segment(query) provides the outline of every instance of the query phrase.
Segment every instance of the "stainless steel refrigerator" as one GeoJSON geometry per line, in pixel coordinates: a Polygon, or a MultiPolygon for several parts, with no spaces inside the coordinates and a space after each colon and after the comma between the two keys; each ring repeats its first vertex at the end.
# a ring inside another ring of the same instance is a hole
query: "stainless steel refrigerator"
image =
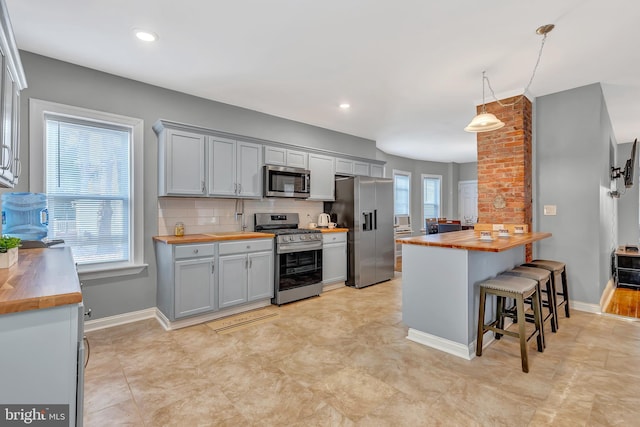
{"type": "Polygon", "coordinates": [[[350,177],[336,179],[336,202],[326,203],[325,210],[329,212],[340,227],[348,228],[348,255],[347,284],[359,288],[367,286],[391,279],[394,275],[394,239],[393,216],[393,181],[389,179],[368,177],[350,177]]]}

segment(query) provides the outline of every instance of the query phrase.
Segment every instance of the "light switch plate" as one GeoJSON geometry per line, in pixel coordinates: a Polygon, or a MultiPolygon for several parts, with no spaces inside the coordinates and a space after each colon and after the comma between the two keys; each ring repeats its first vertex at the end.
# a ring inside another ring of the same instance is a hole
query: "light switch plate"
{"type": "Polygon", "coordinates": [[[556,214],[556,205],[544,205],[544,215],[547,216],[555,216],[556,214]]]}

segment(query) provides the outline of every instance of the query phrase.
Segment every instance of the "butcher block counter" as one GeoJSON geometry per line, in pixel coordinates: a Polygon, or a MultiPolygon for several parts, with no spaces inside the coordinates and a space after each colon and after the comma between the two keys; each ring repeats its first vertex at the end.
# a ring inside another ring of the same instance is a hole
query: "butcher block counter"
{"type": "Polygon", "coordinates": [[[168,244],[176,244],[199,243],[233,240],[268,238],[273,238],[275,235],[271,233],[242,231],[234,231],[230,232],[219,232],[203,234],[190,234],[178,237],[173,235],[155,236],[152,238],[156,241],[168,244]]]}
{"type": "MultiPolygon", "coordinates": [[[[83,341],[84,309],[79,281],[70,248],[61,245],[40,249],[20,249],[17,263],[9,268],[0,270],[0,401],[4,405],[14,405],[18,408],[24,408],[25,415],[32,408],[46,408],[50,405],[61,405],[50,413],[62,416],[63,424],[71,426],[82,425],[83,392],[85,349],[83,341]]],[[[33,422],[34,426],[43,423],[33,422]]]]}
{"type": "Polygon", "coordinates": [[[396,239],[396,243],[459,249],[478,251],[499,252],[507,250],[528,244],[550,237],[552,233],[541,232],[537,232],[518,234],[511,234],[507,237],[500,237],[497,232],[492,233],[492,241],[480,240],[480,232],[471,230],[462,231],[434,234],[400,238],[396,239]]]}
{"type": "Polygon", "coordinates": [[[66,247],[53,247],[44,249],[31,249],[19,250],[18,262],[9,268],[0,269],[0,314],[11,313],[82,303],[82,296],[79,282],[70,248],[66,247]]]}
{"type": "MultiPolygon", "coordinates": [[[[409,328],[407,338],[414,341],[466,359],[475,358],[475,347],[479,298],[479,283],[525,262],[525,245],[551,237],[551,233],[542,232],[518,234],[512,234],[508,237],[499,237],[497,232],[492,234],[492,241],[480,240],[480,231],[466,230],[462,231],[395,239],[402,244],[403,271],[402,276],[402,309],[403,321],[409,328]]],[[[493,307],[487,306],[487,318],[494,311],[493,307]]],[[[487,303],[492,306],[493,301],[487,303]]]]}

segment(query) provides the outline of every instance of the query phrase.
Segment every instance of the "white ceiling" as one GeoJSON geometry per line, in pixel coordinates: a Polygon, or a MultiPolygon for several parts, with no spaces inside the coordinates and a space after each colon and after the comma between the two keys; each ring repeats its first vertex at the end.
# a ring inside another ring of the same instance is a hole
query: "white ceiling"
{"type": "Polygon", "coordinates": [[[640,136],[640,36],[640,2],[625,0],[539,0],[535,1],[475,0],[437,1],[413,0],[102,0],[6,0],[18,45],[20,49],[194,95],[375,140],[378,148],[388,153],[424,160],[466,162],[476,160],[476,136],[463,131],[482,99],[481,73],[485,69],[498,96],[521,93],[531,74],[542,38],[534,32],[539,25],[551,23],[557,26],[547,39],[542,59],[529,93],[540,96],[601,81],[616,138],[621,144],[640,136]],[[155,44],[146,44],[133,38],[133,27],[147,28],[160,36],[155,44]],[[347,113],[337,108],[340,102],[348,102],[353,106],[347,113]]]}

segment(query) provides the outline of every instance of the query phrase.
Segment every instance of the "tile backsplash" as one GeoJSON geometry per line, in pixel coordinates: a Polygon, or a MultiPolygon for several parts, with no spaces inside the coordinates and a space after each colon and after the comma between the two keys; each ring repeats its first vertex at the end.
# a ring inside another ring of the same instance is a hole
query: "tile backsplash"
{"type": "Polygon", "coordinates": [[[173,235],[176,222],[183,222],[185,226],[185,234],[191,234],[210,233],[226,231],[241,231],[244,223],[246,231],[254,231],[254,213],[270,212],[299,213],[300,227],[306,227],[309,222],[317,222],[318,215],[323,212],[323,202],[278,198],[258,200],[242,199],[200,198],[179,198],[163,197],[158,199],[158,235],[173,235]],[[243,215],[235,215],[243,212],[243,215]]]}

